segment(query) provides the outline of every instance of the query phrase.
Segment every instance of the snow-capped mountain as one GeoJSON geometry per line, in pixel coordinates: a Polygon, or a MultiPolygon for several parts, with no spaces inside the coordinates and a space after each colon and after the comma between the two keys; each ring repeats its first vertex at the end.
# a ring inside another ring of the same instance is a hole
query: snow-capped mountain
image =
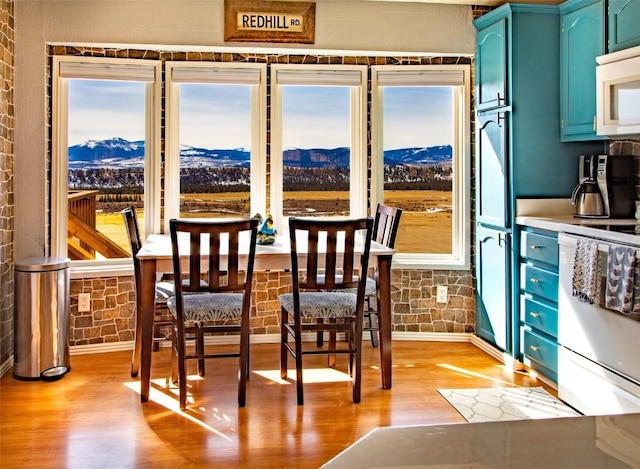
{"type": "MultiPolygon", "coordinates": [[[[128,168],[142,167],[144,163],[144,141],[129,141],[118,137],[105,140],[90,140],[82,144],[72,146],[68,148],[69,169],[110,168],[128,168]]],[[[186,168],[248,166],[250,161],[250,152],[244,149],[210,149],[181,145],[180,149],[181,167],[186,168]]],[[[283,152],[285,166],[309,168],[318,168],[326,166],[349,167],[349,148],[343,147],[331,149],[288,149],[283,152]]],[[[452,159],[452,147],[448,145],[423,148],[409,148],[389,150],[384,153],[385,165],[394,167],[400,165],[448,165],[452,159]]]]}

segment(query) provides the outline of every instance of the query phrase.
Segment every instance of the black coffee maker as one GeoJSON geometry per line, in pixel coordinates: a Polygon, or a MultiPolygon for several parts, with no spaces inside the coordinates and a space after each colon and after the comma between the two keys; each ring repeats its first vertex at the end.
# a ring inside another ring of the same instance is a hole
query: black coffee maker
{"type": "Polygon", "coordinates": [[[635,164],[634,157],[629,155],[589,155],[584,157],[588,159],[593,159],[591,167],[596,171],[595,178],[602,197],[604,216],[611,218],[634,218],[636,193],[635,184],[635,164]]]}

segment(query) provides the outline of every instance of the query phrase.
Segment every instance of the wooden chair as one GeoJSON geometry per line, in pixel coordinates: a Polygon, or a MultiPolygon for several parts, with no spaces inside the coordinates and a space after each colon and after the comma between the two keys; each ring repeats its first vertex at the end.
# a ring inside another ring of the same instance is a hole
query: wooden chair
{"type": "MultiPolygon", "coordinates": [[[[187,360],[198,360],[199,364],[210,358],[239,357],[238,388],[238,406],[243,407],[246,402],[246,384],[249,374],[249,346],[251,293],[258,225],[258,219],[192,221],[171,219],[170,226],[176,294],[167,301],[173,317],[173,332],[174,336],[173,359],[177,361],[180,409],[186,408],[187,400],[187,360]],[[204,333],[240,333],[240,343],[238,351],[224,352],[206,352],[204,344],[204,333]],[[196,335],[196,344],[194,354],[187,351],[186,340],[188,335],[196,335]],[[248,254],[241,254],[240,246],[248,242],[248,254]],[[183,265],[188,266],[183,273],[183,265]]],[[[204,369],[199,367],[200,375],[204,374],[204,369]]]]}
{"type": "MultiPolygon", "coordinates": [[[[141,309],[139,304],[137,292],[140,291],[141,272],[140,263],[136,256],[142,245],[137,217],[135,207],[131,206],[121,211],[123,217],[129,240],[134,268],[135,285],[136,293],[136,321],[134,343],[134,349],[132,359],[131,376],[136,377],[139,371],[141,348],[141,309]]],[[[171,335],[166,335],[161,332],[162,328],[169,329],[172,323],[171,316],[167,307],[167,299],[174,294],[174,286],[172,281],[161,281],[161,277],[156,284],[154,327],[154,350],[158,350],[159,346],[159,341],[167,340],[171,340],[171,335]]]]}
{"type": "Polygon", "coordinates": [[[295,358],[298,406],[303,404],[303,354],[349,354],[349,372],[353,380],[353,402],[358,403],[361,397],[361,349],[367,268],[374,220],[370,217],[353,220],[330,220],[289,218],[293,292],[280,295],[281,309],[281,359],[280,372],[283,379],[287,378],[287,363],[289,353],[295,358]],[[335,343],[330,343],[327,349],[302,349],[302,331],[329,332],[335,337],[335,332],[346,332],[347,342],[338,348],[335,343]],[[342,242],[345,249],[338,252],[342,242]],[[293,340],[293,346],[289,341],[290,336],[293,340]]]}
{"type": "MultiPolygon", "coordinates": [[[[379,204],[377,206],[373,231],[373,241],[374,241],[387,247],[394,248],[397,233],[402,213],[402,209],[379,204]]],[[[377,271],[374,269],[370,269],[370,276],[367,282],[367,294],[366,296],[367,308],[364,313],[369,325],[365,327],[365,331],[370,331],[372,346],[378,347],[378,334],[379,326],[377,306],[377,271]],[[373,303],[376,303],[375,309],[373,303]]]]}
{"type": "MultiPolygon", "coordinates": [[[[395,241],[402,213],[402,209],[392,207],[380,204],[378,204],[374,221],[373,234],[373,241],[391,248],[395,246],[395,241]]],[[[368,325],[363,329],[370,332],[372,346],[377,347],[379,343],[378,338],[379,323],[378,319],[377,302],[377,272],[375,268],[370,268],[367,280],[366,293],[366,308],[364,312],[364,317],[367,321],[368,325]]],[[[316,343],[319,348],[323,345],[324,339],[322,331],[318,331],[316,339],[316,343]]],[[[336,364],[330,356],[329,366],[336,364]]],[[[335,335],[331,335],[331,341],[335,340],[335,335]]]]}

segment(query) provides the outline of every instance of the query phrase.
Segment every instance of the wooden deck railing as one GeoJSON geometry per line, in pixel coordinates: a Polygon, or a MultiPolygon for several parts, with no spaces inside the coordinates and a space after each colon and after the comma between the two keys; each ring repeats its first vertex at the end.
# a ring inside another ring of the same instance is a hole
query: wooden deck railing
{"type": "Polygon", "coordinates": [[[96,258],[96,252],[107,258],[128,258],[130,254],[96,229],[97,198],[99,191],[95,190],[85,190],[81,191],[68,191],[68,256],[74,260],[91,260],[96,258]]]}

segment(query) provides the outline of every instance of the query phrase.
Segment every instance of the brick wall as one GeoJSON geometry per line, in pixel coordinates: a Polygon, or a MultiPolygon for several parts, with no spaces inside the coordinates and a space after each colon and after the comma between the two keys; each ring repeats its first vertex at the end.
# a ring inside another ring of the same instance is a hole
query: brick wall
{"type": "Polygon", "coordinates": [[[14,221],[13,184],[14,103],[14,17],[14,0],[0,0],[0,258],[1,262],[0,269],[0,366],[10,358],[13,352],[13,311],[14,307],[13,248],[13,225],[14,221]]]}

